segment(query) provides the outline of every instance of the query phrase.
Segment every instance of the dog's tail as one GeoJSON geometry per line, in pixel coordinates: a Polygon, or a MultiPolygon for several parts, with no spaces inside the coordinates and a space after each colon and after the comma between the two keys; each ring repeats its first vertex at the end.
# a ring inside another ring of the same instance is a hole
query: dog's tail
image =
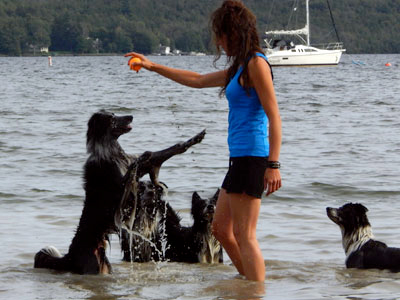
{"type": "Polygon", "coordinates": [[[34,261],[34,268],[45,268],[57,270],[67,270],[66,265],[65,259],[57,249],[53,246],[47,246],[39,251],[35,256],[34,261]]]}

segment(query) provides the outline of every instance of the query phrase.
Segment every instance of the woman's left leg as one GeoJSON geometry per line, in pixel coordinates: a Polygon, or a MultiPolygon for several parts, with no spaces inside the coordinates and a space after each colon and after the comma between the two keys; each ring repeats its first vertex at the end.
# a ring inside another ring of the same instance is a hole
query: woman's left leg
{"type": "Polygon", "coordinates": [[[214,216],[212,226],[212,231],[214,235],[221,244],[225,250],[240,274],[244,275],[243,269],[242,267],[240,250],[233,232],[233,225],[231,216],[230,201],[230,197],[224,188],[221,188],[218,199],[214,216]]]}
{"type": "Polygon", "coordinates": [[[242,265],[244,274],[248,280],[261,281],[265,281],[265,263],[256,236],[256,229],[261,203],[261,199],[245,194],[232,194],[230,196],[230,200],[231,214],[233,222],[233,230],[240,249],[242,265]]]}

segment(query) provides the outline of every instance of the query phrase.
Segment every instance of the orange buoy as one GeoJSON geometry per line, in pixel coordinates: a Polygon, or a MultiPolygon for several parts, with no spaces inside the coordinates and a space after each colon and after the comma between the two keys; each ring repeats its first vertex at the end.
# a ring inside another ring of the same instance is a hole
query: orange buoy
{"type": "Polygon", "coordinates": [[[387,62],[385,65],[385,66],[390,67],[391,65],[391,63],[387,62]]]}
{"type": "Polygon", "coordinates": [[[137,57],[132,57],[128,62],[128,64],[131,70],[133,70],[137,72],[141,69],[141,66],[137,65],[133,65],[133,63],[136,63],[141,62],[141,59],[137,57]]]}

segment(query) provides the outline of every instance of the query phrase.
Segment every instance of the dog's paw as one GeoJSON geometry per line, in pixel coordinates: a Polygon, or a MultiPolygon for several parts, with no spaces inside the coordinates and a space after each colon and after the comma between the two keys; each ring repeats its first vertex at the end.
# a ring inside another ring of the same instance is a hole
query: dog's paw
{"type": "Polygon", "coordinates": [[[163,182],[159,181],[157,185],[157,187],[158,191],[162,194],[166,194],[168,191],[168,186],[163,182]]]}
{"type": "Polygon", "coordinates": [[[193,138],[194,143],[200,143],[204,138],[206,133],[206,129],[205,129],[199,133],[195,136],[193,138]]]}

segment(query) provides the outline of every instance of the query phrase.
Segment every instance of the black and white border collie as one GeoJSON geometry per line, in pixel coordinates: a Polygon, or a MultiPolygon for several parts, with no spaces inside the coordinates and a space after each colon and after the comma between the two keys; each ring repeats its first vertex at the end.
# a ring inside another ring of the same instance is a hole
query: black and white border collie
{"type": "Polygon", "coordinates": [[[170,261],[194,263],[223,263],[223,254],[222,247],[219,242],[212,233],[211,226],[219,193],[219,188],[214,196],[208,199],[202,199],[196,191],[192,196],[191,214],[193,221],[193,225],[188,227],[180,225],[181,218],[171,209],[166,216],[166,232],[167,240],[166,259],[170,261]]]}
{"type": "Polygon", "coordinates": [[[83,274],[111,273],[111,266],[106,256],[106,246],[109,239],[109,234],[119,232],[120,227],[123,222],[121,210],[125,203],[133,203],[137,196],[137,186],[140,178],[145,174],[149,174],[152,181],[157,187],[163,186],[158,180],[158,174],[162,163],[173,156],[184,152],[190,147],[201,142],[205,134],[204,130],[188,141],[176,144],[169,148],[156,152],[147,151],[138,157],[126,154],[118,142],[120,136],[131,131],[132,116],[117,116],[109,112],[101,111],[92,115],[88,123],[87,138],[87,151],[89,155],[84,167],[84,181],[85,197],[83,209],[77,230],[66,255],[62,256],[56,248],[51,246],[42,249],[35,255],[34,268],[46,268],[83,274]]]}
{"type": "Polygon", "coordinates": [[[369,210],[361,204],[348,203],[339,208],[335,208],[327,207],[327,214],[330,219],[340,227],[342,234],[342,242],[346,257],[346,268],[373,269],[387,269],[396,272],[400,272],[400,248],[389,247],[384,243],[375,240],[366,214],[369,210]]]}
{"type": "Polygon", "coordinates": [[[141,183],[138,202],[133,225],[132,230],[126,229],[122,229],[121,236],[121,248],[124,254],[124,260],[138,262],[158,261],[163,260],[176,262],[197,263],[223,263],[222,248],[220,244],[213,235],[211,231],[211,226],[214,214],[219,191],[209,199],[202,199],[197,192],[193,192],[192,199],[191,215],[193,219],[193,225],[187,227],[181,225],[181,218],[168,203],[162,199],[162,193],[156,191],[156,187],[150,181],[145,184],[141,183]]]}

